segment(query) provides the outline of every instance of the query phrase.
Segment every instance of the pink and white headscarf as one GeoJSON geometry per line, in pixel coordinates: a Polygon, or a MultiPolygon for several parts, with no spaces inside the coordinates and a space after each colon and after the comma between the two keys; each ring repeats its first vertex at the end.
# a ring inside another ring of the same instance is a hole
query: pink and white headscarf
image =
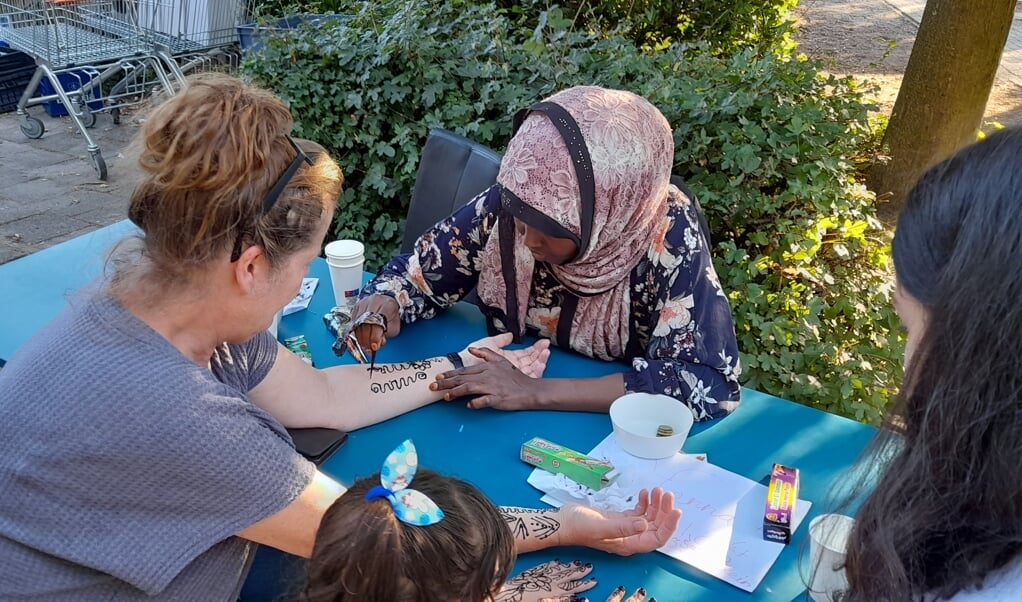
{"type": "MultiPolygon", "coordinates": [[[[538,216],[580,242],[581,254],[565,264],[549,266],[556,279],[579,298],[571,323],[569,341],[556,341],[590,357],[617,359],[624,357],[629,335],[630,273],[647,252],[664,237],[674,147],[671,129],[663,115],[647,100],[629,92],[582,85],[564,90],[533,107],[511,140],[502,161],[497,181],[510,194],[511,204],[506,201],[494,232],[501,233],[500,222],[516,215],[528,223],[538,216]],[[591,225],[583,225],[583,197],[576,170],[586,160],[578,148],[587,149],[591,170],[581,169],[592,181],[591,225]],[[566,144],[565,137],[555,124],[558,109],[542,111],[551,104],[564,108],[577,125],[583,144],[566,144]],[[588,230],[588,240],[581,240],[588,230]]],[[[510,222],[504,226],[503,245],[500,234],[488,238],[477,291],[482,302],[506,315],[504,327],[518,336],[524,333],[526,312],[533,278],[534,258],[510,222]],[[514,298],[507,294],[513,282],[514,298]]]]}

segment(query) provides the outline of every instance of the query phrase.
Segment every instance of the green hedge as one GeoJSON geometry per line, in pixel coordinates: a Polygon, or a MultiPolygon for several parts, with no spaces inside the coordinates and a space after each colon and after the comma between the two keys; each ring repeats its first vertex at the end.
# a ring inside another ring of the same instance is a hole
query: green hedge
{"type": "Polygon", "coordinates": [[[643,51],[624,36],[578,28],[557,8],[539,13],[536,29],[522,30],[498,7],[455,0],[383,0],[361,5],[348,21],[279,37],[243,64],[247,73],[288,100],[297,119],[296,134],[325,143],[343,167],[347,179],[333,234],[367,240],[370,267],[378,265],[397,249],[422,144],[430,126],[445,127],[499,150],[507,143],[513,112],[556,90],[581,83],[628,89],[651,99],[675,127],[676,173],[685,177],[706,208],[713,232],[717,270],[733,304],[747,386],[866,421],[877,421],[900,374],[901,343],[890,304],[891,282],[886,236],[873,215],[871,194],[855,181],[855,153],[875,140],[867,119],[870,109],[853,81],[822,76],[814,64],[746,50],[725,56],[702,47],[674,44],[658,52],[643,51]]]}
{"type": "MultiPolygon", "coordinates": [[[[623,23],[628,25],[624,35],[639,45],[661,46],[673,42],[705,42],[715,51],[725,52],[750,47],[766,51],[778,48],[790,49],[790,13],[799,0],[624,0],[564,0],[558,3],[566,14],[571,16],[576,27],[594,27],[608,31],[623,23]]],[[[255,3],[255,15],[271,17],[303,12],[347,14],[363,5],[362,0],[261,0],[255,3]]],[[[496,0],[496,5],[515,18],[515,27],[535,28],[538,14],[553,7],[547,3],[534,0],[496,0]]]]}
{"type": "MultiPolygon", "coordinates": [[[[790,38],[791,12],[798,0],[565,0],[561,4],[566,14],[571,14],[577,26],[592,26],[606,30],[613,29],[620,24],[628,25],[621,33],[640,46],[660,47],[673,42],[704,42],[716,53],[734,51],[745,48],[754,48],[761,52],[776,51],[787,53],[793,46],[790,38]]],[[[500,0],[497,4],[509,8],[531,25],[536,11],[534,1],[500,0]]]]}

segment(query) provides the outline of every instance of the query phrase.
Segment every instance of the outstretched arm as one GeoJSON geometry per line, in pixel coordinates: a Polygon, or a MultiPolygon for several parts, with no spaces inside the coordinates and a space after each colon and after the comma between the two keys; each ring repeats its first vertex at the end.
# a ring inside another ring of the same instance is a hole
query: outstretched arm
{"type": "Polygon", "coordinates": [[[651,491],[641,490],[635,509],[623,512],[604,511],[573,504],[559,508],[537,509],[514,507],[502,507],[500,511],[513,535],[518,552],[523,553],[555,546],[575,545],[588,547],[624,556],[656,550],[666,544],[676,529],[681,516],[681,510],[674,508],[674,495],[657,487],[651,491]]]}
{"type": "MultiPolygon", "coordinates": [[[[276,361],[265,379],[248,394],[252,401],[270,413],[285,426],[290,428],[325,427],[349,431],[383,421],[441,399],[443,395],[431,387],[440,373],[454,368],[454,364],[445,356],[394,364],[376,364],[371,375],[368,365],[344,365],[318,370],[309,366],[292,354],[281,348],[276,361]]],[[[510,333],[478,340],[471,345],[486,347],[524,374],[541,376],[549,356],[548,342],[542,342],[523,349],[503,350],[512,340],[510,333]]],[[[459,355],[467,367],[480,360],[463,349],[459,355]]]]}

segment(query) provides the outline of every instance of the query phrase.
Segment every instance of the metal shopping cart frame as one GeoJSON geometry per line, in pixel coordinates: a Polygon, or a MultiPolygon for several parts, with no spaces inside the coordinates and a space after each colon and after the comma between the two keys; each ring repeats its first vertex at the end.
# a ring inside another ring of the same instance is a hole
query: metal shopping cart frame
{"type": "MultiPolygon", "coordinates": [[[[236,71],[241,61],[238,27],[249,18],[253,3],[249,0],[131,0],[147,42],[176,80],[181,81],[190,74],[208,71],[236,71]]],[[[118,82],[107,94],[117,96],[138,85],[134,78],[126,77],[118,82]]],[[[110,111],[116,123],[119,118],[119,109],[115,108],[110,111]]]]}
{"type": "Polygon", "coordinates": [[[159,85],[172,94],[176,85],[185,85],[180,70],[168,70],[138,23],[134,0],[0,0],[0,38],[11,47],[34,57],[37,67],[18,103],[17,113],[22,134],[34,139],[42,137],[45,132],[43,121],[29,114],[30,107],[59,100],[85,139],[89,155],[98,178],[106,180],[107,168],[100,149],[88,132],[97,120],[92,107],[96,105],[105,109],[123,106],[123,99],[137,99],[140,79],[151,87],[159,85]],[[122,80],[130,78],[134,82],[123,98],[102,99],[104,84],[116,78],[122,80]],[[44,78],[53,90],[50,94],[36,95],[44,78]]]}
{"type": "Polygon", "coordinates": [[[95,110],[109,111],[115,124],[120,122],[120,108],[141,102],[158,89],[171,96],[187,85],[186,74],[209,70],[236,69],[240,60],[239,27],[249,22],[254,0],[0,0],[0,40],[34,58],[37,68],[18,104],[17,113],[22,132],[29,138],[41,138],[46,131],[43,122],[29,113],[28,108],[57,100],[62,104],[86,140],[88,152],[99,179],[107,179],[107,169],[101,151],[87,131],[96,123],[95,110]],[[44,78],[54,90],[52,94],[36,95],[44,78]]]}
{"type": "Polygon", "coordinates": [[[239,28],[249,21],[255,5],[255,0],[136,0],[140,26],[149,33],[151,42],[168,65],[172,65],[185,75],[228,66],[236,70],[240,62],[241,54],[239,34],[239,28]]]}

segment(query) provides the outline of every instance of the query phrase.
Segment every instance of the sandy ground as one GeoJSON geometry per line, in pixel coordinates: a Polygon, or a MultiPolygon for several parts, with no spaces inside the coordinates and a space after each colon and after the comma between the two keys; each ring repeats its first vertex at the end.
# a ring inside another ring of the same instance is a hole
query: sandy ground
{"type": "MultiPolygon", "coordinates": [[[[840,75],[851,75],[876,84],[879,88],[876,99],[882,111],[889,114],[895,102],[902,75],[909,58],[917,27],[916,23],[884,0],[802,0],[796,12],[799,28],[796,38],[799,44],[799,50],[811,58],[821,60],[829,72],[840,75]]],[[[1022,124],[1022,84],[1000,78],[995,82],[987,106],[986,119],[1007,125],[1022,124]]],[[[1022,27],[1020,20],[1016,19],[1014,27],[1022,27]]]]}

